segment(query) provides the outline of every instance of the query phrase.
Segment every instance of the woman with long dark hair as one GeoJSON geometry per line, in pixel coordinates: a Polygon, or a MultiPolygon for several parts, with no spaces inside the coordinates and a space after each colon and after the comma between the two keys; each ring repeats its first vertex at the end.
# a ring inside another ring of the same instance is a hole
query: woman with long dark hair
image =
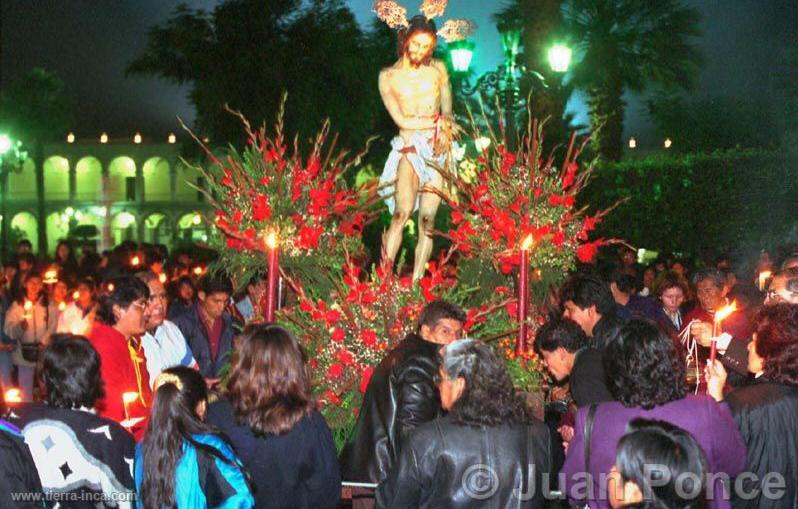
{"type": "Polygon", "coordinates": [[[689,433],[667,422],[641,419],[634,419],[628,426],[625,434],[618,443],[614,465],[610,473],[608,487],[610,505],[615,509],[622,507],[649,507],[661,509],[700,509],[706,506],[707,500],[706,479],[709,472],[705,455],[696,441],[689,433]]]}
{"type": "Polygon", "coordinates": [[[531,416],[524,402],[516,392],[503,362],[492,348],[476,340],[465,339],[452,342],[444,348],[437,380],[441,404],[449,414],[419,426],[409,437],[404,438],[397,462],[376,491],[377,507],[399,509],[445,507],[450,509],[483,507],[500,508],[537,508],[543,506],[543,477],[551,473],[550,435],[543,423],[531,416]]]}
{"type": "Polygon", "coordinates": [[[56,247],[54,261],[58,267],[59,279],[66,282],[70,286],[75,285],[78,275],[78,263],[71,244],[66,240],[60,240],[56,247]]]}
{"type": "Polygon", "coordinates": [[[156,379],[154,398],[149,422],[143,442],[136,449],[135,476],[140,508],[159,509],[163,508],[194,509],[218,507],[245,509],[255,505],[241,464],[227,441],[212,427],[205,422],[208,394],[204,379],[196,370],[184,367],[175,367],[164,370],[156,379]]]}
{"type": "MultiPolygon", "coordinates": [[[[745,459],[745,447],[729,411],[704,394],[698,395],[688,394],[685,365],[678,355],[674,343],[652,321],[632,320],[623,326],[617,335],[609,341],[603,353],[603,361],[609,389],[615,401],[580,408],[576,418],[574,439],[570,442],[562,473],[565,486],[560,486],[573,502],[584,502],[584,472],[591,474],[592,486],[587,492],[589,507],[604,509],[609,507],[606,497],[598,496],[604,489],[599,480],[610,471],[614,461],[614,452],[629,422],[635,418],[662,420],[683,428],[694,436],[707,455],[710,471],[714,473],[726,473],[732,478],[742,471],[745,459]]],[[[721,481],[717,478],[713,488],[718,495],[709,503],[712,508],[726,508],[730,506],[728,498],[719,495],[724,493],[721,481]]]]}
{"type": "MultiPolygon", "coordinates": [[[[754,318],[755,333],[748,347],[748,370],[757,378],[753,384],[735,389],[724,397],[741,432],[748,450],[746,471],[756,474],[756,479],[749,477],[743,482],[743,493],[734,493],[739,496],[733,500],[735,508],[798,508],[798,429],[798,331],[798,304],[780,303],[764,306],[754,318]],[[783,492],[778,498],[768,495],[761,485],[774,473],[782,474],[783,492]]],[[[717,401],[724,401],[723,389],[726,379],[726,371],[720,362],[716,361],[713,367],[707,367],[708,391],[717,401]]]]}
{"type": "Polygon", "coordinates": [[[226,387],[226,397],[210,406],[208,420],[229,437],[257,487],[256,505],[260,508],[323,509],[336,507],[340,494],[340,474],[332,435],[324,419],[317,410],[311,391],[304,350],[293,335],[286,329],[277,325],[257,325],[248,327],[238,340],[233,355],[230,374],[226,387]]]}

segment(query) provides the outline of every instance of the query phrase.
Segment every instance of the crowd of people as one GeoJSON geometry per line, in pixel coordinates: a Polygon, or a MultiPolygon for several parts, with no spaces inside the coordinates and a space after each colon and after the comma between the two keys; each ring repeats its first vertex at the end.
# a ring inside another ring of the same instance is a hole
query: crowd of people
{"type": "Polygon", "coordinates": [[[374,369],[352,431],[339,454],[310,384],[308,359],[300,340],[279,324],[254,321],[264,290],[264,276],[255,275],[238,294],[227,275],[210,272],[188,252],[169,255],[162,247],[125,244],[99,255],[89,245],[77,258],[68,242],[60,242],[53,260],[36,260],[23,240],[13,261],[4,265],[0,305],[3,402],[0,415],[0,507],[287,508],[511,508],[530,507],[783,508],[798,506],[798,255],[739,279],[725,261],[690,272],[680,260],[659,260],[642,269],[627,249],[608,263],[576,272],[557,290],[545,323],[534,333],[534,349],[549,377],[547,411],[537,414],[513,384],[504,361],[491,344],[464,337],[465,311],[444,300],[426,304],[415,331],[394,347],[374,369]],[[737,309],[720,322],[715,314],[734,301],[737,309]]]}

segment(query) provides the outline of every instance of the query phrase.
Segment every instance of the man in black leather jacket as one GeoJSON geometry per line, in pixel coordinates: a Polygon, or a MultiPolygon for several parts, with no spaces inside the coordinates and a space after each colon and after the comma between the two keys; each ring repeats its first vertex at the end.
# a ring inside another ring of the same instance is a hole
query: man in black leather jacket
{"type": "Polygon", "coordinates": [[[577,323],[589,338],[588,347],[577,354],[570,376],[571,395],[579,407],[612,399],[606,386],[602,360],[604,347],[618,332],[624,323],[617,315],[616,305],[608,285],[597,277],[588,275],[575,275],[564,284],[560,292],[560,299],[563,310],[563,318],[569,319],[577,323]]]}
{"type": "MultiPolygon", "coordinates": [[[[443,301],[435,301],[426,306],[419,317],[418,332],[409,335],[383,359],[374,371],[366,391],[355,429],[340,455],[342,478],[346,481],[366,483],[378,483],[385,478],[399,455],[403,441],[417,426],[434,419],[440,414],[440,398],[434,379],[438,371],[440,348],[459,338],[466,319],[465,313],[456,305],[443,301]]],[[[352,503],[358,505],[358,497],[352,503]]],[[[364,503],[369,506],[367,498],[364,503]]]]}

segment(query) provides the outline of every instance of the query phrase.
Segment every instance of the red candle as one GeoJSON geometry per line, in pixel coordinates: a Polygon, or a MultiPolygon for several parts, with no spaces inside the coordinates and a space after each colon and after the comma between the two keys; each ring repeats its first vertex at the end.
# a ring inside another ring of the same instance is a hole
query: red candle
{"type": "Polygon", "coordinates": [[[276,232],[270,232],[267,237],[266,242],[268,250],[268,273],[265,314],[264,318],[266,322],[274,322],[274,314],[277,304],[277,295],[279,271],[279,257],[278,240],[276,232]]]}
{"type": "Polygon", "coordinates": [[[528,305],[529,262],[529,250],[533,242],[533,236],[528,234],[521,246],[521,254],[518,288],[518,314],[517,319],[519,324],[519,328],[516,349],[516,355],[520,356],[527,351],[527,327],[528,305]]]}

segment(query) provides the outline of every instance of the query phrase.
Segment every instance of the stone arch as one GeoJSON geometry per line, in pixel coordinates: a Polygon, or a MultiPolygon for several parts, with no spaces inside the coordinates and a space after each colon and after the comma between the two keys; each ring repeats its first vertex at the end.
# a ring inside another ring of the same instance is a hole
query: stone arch
{"type": "Polygon", "coordinates": [[[144,236],[142,240],[144,242],[156,244],[163,244],[170,245],[172,241],[173,229],[173,225],[170,217],[162,212],[148,214],[144,220],[144,236]]]}
{"type": "Polygon", "coordinates": [[[113,216],[111,223],[112,244],[117,245],[127,240],[137,241],[137,218],[132,212],[126,211],[120,211],[113,216]]]}
{"type": "Polygon", "coordinates": [[[200,213],[195,211],[195,212],[186,213],[179,217],[177,224],[178,240],[183,243],[206,242],[208,238],[207,233],[207,228],[204,226],[200,213]]]}
{"type": "MultiPolygon", "coordinates": [[[[58,155],[54,155],[47,158],[44,162],[43,168],[44,176],[44,195],[47,200],[68,200],[70,196],[70,161],[66,158],[58,155]]],[[[53,238],[48,235],[48,238],[53,238]]]]}
{"type": "Polygon", "coordinates": [[[146,160],[142,168],[144,184],[144,195],[147,201],[167,201],[171,200],[171,183],[170,166],[168,161],[160,157],[153,157],[146,160]]]}
{"type": "Polygon", "coordinates": [[[176,200],[181,202],[200,201],[198,198],[198,191],[189,184],[199,185],[203,176],[195,169],[183,164],[176,165],[176,173],[175,194],[176,200]]]}
{"type": "Polygon", "coordinates": [[[68,238],[70,231],[70,218],[66,211],[56,211],[52,212],[46,216],[45,224],[48,242],[48,250],[50,254],[54,253],[58,241],[68,238]]]}
{"type": "Polygon", "coordinates": [[[102,164],[96,157],[90,156],[85,156],[79,160],[75,166],[76,182],[76,193],[75,198],[79,201],[95,201],[102,200],[102,164]]]}
{"type": "Polygon", "coordinates": [[[14,243],[19,240],[25,238],[31,242],[33,253],[37,253],[39,248],[38,241],[38,223],[36,217],[33,213],[26,211],[22,211],[15,214],[10,221],[10,227],[11,231],[18,230],[22,235],[18,238],[14,238],[13,235],[8,236],[11,243],[10,247],[15,248],[14,243]]]}
{"type": "Polygon", "coordinates": [[[136,163],[130,156],[120,156],[113,159],[108,166],[108,187],[106,199],[113,202],[122,201],[135,201],[136,175],[136,163]]]}

